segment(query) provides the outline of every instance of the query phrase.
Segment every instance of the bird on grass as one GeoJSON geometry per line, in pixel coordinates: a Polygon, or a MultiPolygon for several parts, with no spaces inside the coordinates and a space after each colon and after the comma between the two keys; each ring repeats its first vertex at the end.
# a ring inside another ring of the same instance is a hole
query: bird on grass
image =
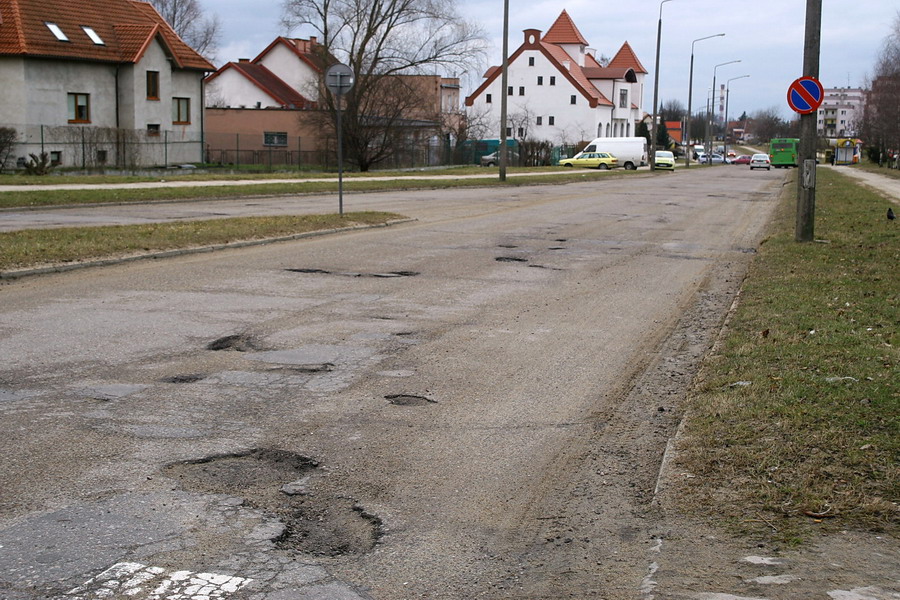
{"type": "Polygon", "coordinates": [[[887,211],[887,219],[890,220],[895,220],[896,217],[894,212],[890,206],[887,211]]]}

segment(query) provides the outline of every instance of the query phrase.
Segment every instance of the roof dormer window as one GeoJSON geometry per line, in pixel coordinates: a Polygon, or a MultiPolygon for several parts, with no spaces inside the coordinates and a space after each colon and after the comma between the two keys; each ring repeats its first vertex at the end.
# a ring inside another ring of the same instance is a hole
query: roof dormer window
{"type": "Polygon", "coordinates": [[[82,28],[85,33],[92,41],[96,45],[105,45],[105,44],[101,37],[97,34],[93,28],[86,26],[82,26],[82,28]]]}
{"type": "Polygon", "coordinates": [[[45,24],[52,33],[53,33],[57,40],[66,42],[70,41],[66,35],[57,24],[50,22],[45,22],[45,24]]]}

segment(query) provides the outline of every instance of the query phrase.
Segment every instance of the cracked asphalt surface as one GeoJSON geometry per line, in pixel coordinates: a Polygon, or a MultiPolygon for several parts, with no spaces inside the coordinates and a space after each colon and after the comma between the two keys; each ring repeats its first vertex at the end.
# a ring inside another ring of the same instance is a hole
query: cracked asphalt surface
{"type": "MultiPolygon", "coordinates": [[[[709,524],[685,521],[667,493],[666,450],[682,416],[684,392],[722,323],[773,210],[783,174],[722,168],[561,186],[368,194],[348,199],[359,207],[399,212],[418,220],[393,227],[17,280],[0,284],[0,491],[0,597],[11,600],[127,598],[225,598],[237,600],[464,598],[770,598],[897,599],[897,551],[892,541],[850,532],[797,552],[732,539],[709,524]],[[346,277],[347,273],[407,276],[346,277]]],[[[333,197],[268,199],[281,210],[333,211],[333,197]]],[[[217,212],[219,203],[201,203],[191,209],[217,212]]]]}

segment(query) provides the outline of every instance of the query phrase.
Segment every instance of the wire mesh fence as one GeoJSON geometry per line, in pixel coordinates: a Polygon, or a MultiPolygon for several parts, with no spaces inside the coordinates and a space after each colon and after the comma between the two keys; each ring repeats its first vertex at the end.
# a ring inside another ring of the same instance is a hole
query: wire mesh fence
{"type": "MultiPolygon", "coordinates": [[[[47,154],[53,167],[71,170],[96,171],[131,171],[182,166],[234,169],[249,172],[262,172],[292,170],[337,170],[336,140],[306,138],[281,132],[235,133],[137,130],[105,127],[29,125],[17,127],[0,123],[0,133],[5,129],[13,133],[5,147],[0,135],[0,169],[23,168],[35,156],[47,154]]],[[[426,139],[397,144],[388,156],[372,167],[378,169],[411,169],[455,165],[479,165],[483,156],[497,150],[498,144],[482,141],[453,142],[441,135],[426,139]]],[[[513,166],[555,164],[560,154],[557,148],[541,147],[538,152],[513,144],[509,164],[513,166]]],[[[345,153],[345,168],[353,169],[353,159],[345,153]]]]}

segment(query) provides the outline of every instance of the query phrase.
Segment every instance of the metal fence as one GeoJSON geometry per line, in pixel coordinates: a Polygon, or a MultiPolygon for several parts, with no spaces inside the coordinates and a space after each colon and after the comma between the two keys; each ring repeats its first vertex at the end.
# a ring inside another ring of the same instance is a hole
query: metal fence
{"type": "MultiPolygon", "coordinates": [[[[8,150],[7,160],[0,168],[23,168],[31,156],[46,153],[54,167],[87,171],[110,170],[134,171],[158,167],[165,168],[189,164],[228,168],[250,172],[302,169],[333,170],[337,168],[336,141],[329,139],[319,142],[279,132],[239,133],[156,131],[101,127],[31,125],[16,127],[0,123],[0,128],[7,127],[15,130],[15,138],[8,150]]],[[[377,169],[409,169],[451,165],[478,165],[482,156],[496,150],[496,146],[474,141],[456,144],[435,135],[427,140],[399,144],[388,158],[372,166],[377,169]]],[[[559,156],[559,149],[553,149],[552,156],[540,157],[514,153],[510,164],[546,164],[549,157],[554,165],[559,156]]],[[[7,154],[0,146],[0,161],[7,154]]]]}
{"type": "Polygon", "coordinates": [[[16,167],[21,167],[29,161],[31,155],[37,156],[46,153],[54,166],[87,169],[117,168],[122,169],[135,169],[150,166],[169,166],[184,163],[202,162],[204,145],[200,133],[183,133],[175,131],[132,130],[119,128],[101,127],[28,125],[17,127],[7,126],[17,131],[6,165],[14,161],[16,167]]]}

